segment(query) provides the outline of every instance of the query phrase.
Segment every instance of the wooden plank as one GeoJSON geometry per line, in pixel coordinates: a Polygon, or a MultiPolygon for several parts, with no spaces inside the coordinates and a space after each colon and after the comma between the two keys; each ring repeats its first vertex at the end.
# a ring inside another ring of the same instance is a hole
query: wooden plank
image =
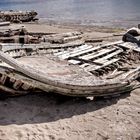
{"type": "Polygon", "coordinates": [[[119,88],[117,87],[121,88],[129,84],[128,83],[128,82],[120,80],[113,80],[109,81],[103,80],[96,80],[95,82],[91,83],[85,82],[85,84],[81,85],[78,83],[68,83],[64,81],[60,81],[56,79],[56,80],[49,75],[49,73],[45,73],[41,71],[38,69],[36,69],[31,66],[22,64],[22,63],[12,58],[4,53],[0,51],[0,59],[6,63],[13,67],[18,71],[23,73],[28,76],[36,80],[37,83],[35,83],[36,86],[41,89],[48,92],[49,91],[54,91],[59,93],[68,95],[68,93],[71,93],[71,96],[80,94],[84,96],[87,96],[87,94],[90,95],[88,94],[94,95],[94,91],[95,93],[100,90],[99,94],[103,94],[105,92],[109,92],[109,88],[111,90],[111,94],[115,90],[119,88]],[[101,88],[98,87],[102,86],[101,87],[101,88]]]}
{"type": "Polygon", "coordinates": [[[21,80],[17,80],[13,85],[14,90],[15,89],[19,89],[22,84],[23,84],[21,80]]]}
{"type": "Polygon", "coordinates": [[[79,57],[79,58],[87,60],[94,59],[102,55],[104,55],[113,51],[117,50],[117,48],[111,48],[113,49],[108,49],[104,50],[106,49],[100,51],[100,52],[93,53],[89,54],[79,57]]]}
{"type": "MultiPolygon", "coordinates": [[[[93,62],[101,63],[102,64],[108,61],[107,59],[108,59],[115,56],[116,55],[117,55],[122,52],[124,51],[121,49],[119,50],[118,50],[112,53],[105,56],[94,61],[93,62]]],[[[86,67],[91,64],[86,63],[86,64],[87,65],[83,64],[79,66],[83,68],[86,67]]],[[[75,63],[78,64],[78,63],[79,62],[75,63]]]]}
{"type": "Polygon", "coordinates": [[[123,48],[128,49],[129,49],[133,50],[137,52],[140,52],[140,48],[137,44],[128,42],[127,42],[117,45],[123,48]]]}
{"type": "Polygon", "coordinates": [[[15,90],[6,86],[0,85],[0,90],[5,92],[8,93],[9,96],[24,95],[28,93],[30,92],[28,91],[23,91],[15,90]]]}
{"type": "Polygon", "coordinates": [[[9,26],[10,24],[10,22],[0,22],[0,26],[9,26]]]}
{"type": "Polygon", "coordinates": [[[103,63],[109,60],[106,60],[110,58],[111,58],[121,53],[122,52],[124,51],[121,49],[119,50],[118,50],[112,53],[105,56],[94,61],[94,62],[98,62],[103,63]]]}
{"type": "Polygon", "coordinates": [[[96,43],[103,42],[103,39],[98,39],[92,38],[94,39],[90,38],[89,38],[84,40],[86,41],[84,42],[89,43],[96,43]]]}
{"type": "Polygon", "coordinates": [[[32,86],[26,83],[23,83],[22,88],[22,89],[27,90],[29,90],[32,86]]]}
{"type": "Polygon", "coordinates": [[[85,63],[79,66],[82,68],[86,67],[90,65],[89,63],[85,63]]]}
{"type": "Polygon", "coordinates": [[[63,38],[63,41],[64,43],[72,41],[77,40],[82,38],[83,37],[78,35],[76,36],[67,37],[63,38]]]}
{"type": "Polygon", "coordinates": [[[7,77],[7,76],[3,74],[1,78],[0,79],[0,83],[4,85],[6,81],[7,77]]]}
{"type": "Polygon", "coordinates": [[[101,48],[103,48],[113,45],[117,44],[121,44],[123,42],[121,41],[116,41],[118,42],[114,42],[103,45],[91,48],[91,49],[78,52],[68,56],[69,55],[64,56],[66,55],[60,57],[63,59],[66,59],[70,57],[73,57],[78,56],[82,54],[83,54],[97,50],[101,48]]]}
{"type": "Polygon", "coordinates": [[[85,50],[76,52],[77,53],[74,52],[68,55],[62,55],[61,58],[64,59],[68,59],[70,57],[74,57],[87,53],[94,51],[101,48],[103,46],[98,46],[96,47],[90,48],[85,50]]]}
{"type": "MultiPolygon", "coordinates": [[[[78,64],[83,60],[87,60],[94,59],[102,55],[104,55],[111,52],[116,50],[118,48],[111,48],[113,49],[109,49],[103,50],[98,53],[99,52],[94,52],[94,53],[83,56],[79,57],[80,59],[79,60],[81,59],[81,61],[74,62],[76,63],[73,64],[78,64]]],[[[104,63],[97,61],[99,62],[93,61],[94,64],[94,62],[99,64],[96,65],[101,65],[104,63]]],[[[69,58],[72,59],[74,59],[74,57],[69,58]]],[[[77,59],[78,59],[78,58],[77,57],[77,59]]],[[[86,61],[86,63],[87,63],[87,62],[86,61]]]]}
{"type": "MultiPolygon", "coordinates": [[[[98,62],[94,62],[90,60],[87,60],[76,57],[72,57],[72,61],[73,60],[77,61],[77,63],[82,62],[87,63],[99,65],[104,65],[98,62]],[[79,61],[80,62],[78,62],[78,61],[79,61]]],[[[75,63],[76,63],[76,62],[75,61],[75,63]]]]}
{"type": "Polygon", "coordinates": [[[60,56],[57,56],[62,58],[63,57],[69,57],[69,56],[74,54],[77,53],[81,52],[88,49],[92,48],[94,46],[89,45],[91,46],[87,45],[83,45],[79,47],[74,49],[75,50],[69,51],[67,51],[63,53],[63,51],[60,56]]]}
{"type": "Polygon", "coordinates": [[[10,78],[10,82],[14,83],[16,80],[15,78],[11,77],[10,78]]]}
{"type": "Polygon", "coordinates": [[[85,44],[86,45],[82,45],[76,48],[71,51],[69,50],[61,52],[56,53],[55,55],[57,56],[61,56],[62,55],[71,53],[75,51],[81,51],[85,49],[91,48],[91,45],[89,48],[89,45],[85,44]]]}
{"type": "Polygon", "coordinates": [[[76,64],[80,63],[80,61],[76,60],[68,60],[69,63],[76,64]]]}
{"type": "Polygon", "coordinates": [[[88,71],[94,71],[102,68],[114,63],[120,60],[120,58],[116,59],[113,59],[109,61],[107,61],[104,65],[100,66],[92,65],[85,67],[85,70],[88,71]]]}

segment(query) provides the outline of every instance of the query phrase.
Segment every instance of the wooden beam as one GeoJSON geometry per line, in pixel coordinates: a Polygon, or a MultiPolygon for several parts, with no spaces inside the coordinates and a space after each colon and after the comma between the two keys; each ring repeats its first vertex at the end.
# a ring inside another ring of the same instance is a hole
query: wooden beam
{"type": "Polygon", "coordinates": [[[87,60],[76,57],[72,57],[68,59],[75,60],[78,62],[81,62],[93,64],[101,66],[102,64],[103,66],[103,64],[99,62],[95,62],[90,60],[87,60]]]}
{"type": "Polygon", "coordinates": [[[71,51],[69,50],[61,52],[55,54],[56,56],[61,57],[63,55],[69,55],[73,53],[80,52],[78,51],[83,51],[83,50],[91,48],[93,46],[90,46],[86,44],[80,46],[76,48],[75,48],[71,51]]]}
{"type": "Polygon", "coordinates": [[[71,51],[68,51],[61,54],[63,55],[57,56],[64,59],[66,59],[70,57],[76,56],[78,54],[84,53],[86,51],[94,49],[93,48],[93,46],[89,45],[91,46],[85,45],[81,46],[80,45],[80,49],[79,47],[71,51]]]}
{"type": "MultiPolygon", "coordinates": [[[[91,63],[92,62],[94,64],[99,65],[103,65],[104,62],[96,61],[88,61],[91,59],[97,59],[95,58],[99,57],[103,55],[106,55],[107,54],[116,50],[117,50],[117,48],[114,48],[110,49],[103,49],[102,51],[98,52],[96,52],[82,56],[78,58],[79,57],[70,57],[67,59],[72,59],[76,60],[76,59],[79,61],[75,62],[75,64],[79,64],[82,60],[83,61],[87,63],[91,63]]],[[[104,60],[104,56],[102,59],[104,60]]],[[[109,55],[105,56],[107,57],[109,55]]]]}
{"type": "Polygon", "coordinates": [[[105,64],[104,62],[104,65],[100,66],[92,65],[85,67],[85,70],[88,71],[94,71],[102,68],[114,63],[120,60],[120,58],[116,59],[113,59],[109,61],[108,60],[105,64]]]}
{"type": "Polygon", "coordinates": [[[113,48],[109,49],[104,49],[99,52],[96,52],[89,54],[79,57],[79,58],[87,60],[94,59],[103,55],[105,55],[114,51],[118,49],[116,48],[113,48]]]}
{"type": "Polygon", "coordinates": [[[106,59],[109,59],[123,52],[123,50],[121,49],[119,50],[118,50],[112,53],[105,56],[94,61],[94,62],[98,62],[103,63],[109,60],[106,59]]]}
{"type": "Polygon", "coordinates": [[[61,55],[60,58],[64,59],[68,59],[69,57],[73,57],[81,55],[87,53],[94,51],[95,51],[101,48],[105,48],[109,46],[122,43],[122,41],[116,41],[118,42],[114,42],[103,45],[98,46],[88,49],[82,51],[74,52],[74,51],[67,55],[61,55]]]}

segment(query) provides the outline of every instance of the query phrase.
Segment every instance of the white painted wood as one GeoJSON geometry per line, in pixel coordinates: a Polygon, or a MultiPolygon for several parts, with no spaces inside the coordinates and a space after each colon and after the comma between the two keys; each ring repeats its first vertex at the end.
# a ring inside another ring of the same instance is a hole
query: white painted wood
{"type": "Polygon", "coordinates": [[[70,53],[77,52],[90,48],[92,47],[90,45],[89,47],[86,43],[85,45],[82,45],[76,48],[75,48],[72,50],[71,51],[69,50],[61,52],[55,54],[56,56],[61,57],[61,55],[69,55],[70,53]]]}
{"type": "Polygon", "coordinates": [[[94,51],[101,48],[101,46],[97,46],[97,47],[90,48],[85,50],[76,52],[77,53],[74,52],[70,54],[66,55],[62,55],[61,58],[64,59],[68,59],[70,57],[74,57],[87,53],[94,51]]]}
{"type": "Polygon", "coordinates": [[[124,51],[121,49],[119,50],[118,50],[112,53],[105,56],[94,61],[94,62],[98,62],[103,63],[109,60],[106,60],[110,58],[111,58],[121,53],[122,52],[124,51]]]}
{"type": "Polygon", "coordinates": [[[117,59],[113,59],[109,61],[108,60],[105,64],[104,62],[104,65],[100,66],[92,65],[85,67],[85,70],[88,71],[92,71],[100,69],[114,63],[120,60],[119,58],[117,59]]]}
{"type": "Polygon", "coordinates": [[[79,58],[87,60],[94,59],[102,55],[104,55],[111,52],[116,50],[116,48],[111,48],[113,49],[108,49],[104,50],[106,49],[99,51],[101,52],[96,52],[89,54],[79,57],[79,58]]]}

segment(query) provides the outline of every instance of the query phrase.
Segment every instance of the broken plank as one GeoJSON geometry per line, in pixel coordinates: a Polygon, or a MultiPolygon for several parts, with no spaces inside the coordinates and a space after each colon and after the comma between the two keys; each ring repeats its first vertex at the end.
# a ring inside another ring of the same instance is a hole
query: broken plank
{"type": "Polygon", "coordinates": [[[90,60],[87,60],[76,57],[72,57],[69,59],[76,60],[78,64],[80,62],[81,62],[93,64],[98,65],[103,65],[103,64],[99,62],[95,62],[90,60]]]}
{"type": "Polygon", "coordinates": [[[111,48],[113,49],[109,49],[103,50],[97,53],[98,52],[89,54],[79,57],[79,58],[87,60],[94,59],[100,56],[105,55],[114,51],[118,49],[116,48],[111,48]]]}
{"type": "Polygon", "coordinates": [[[70,53],[77,52],[87,49],[91,48],[91,46],[89,46],[86,44],[84,45],[82,45],[76,48],[71,51],[69,50],[61,52],[59,52],[54,55],[59,56],[61,57],[61,55],[69,55],[70,53]]]}
{"type": "Polygon", "coordinates": [[[105,64],[104,62],[104,65],[100,66],[91,65],[86,67],[85,70],[88,71],[94,71],[102,68],[114,63],[120,60],[120,58],[116,59],[113,59],[109,61],[108,60],[105,64]]]}
{"type": "Polygon", "coordinates": [[[104,40],[102,39],[85,39],[85,42],[88,43],[95,43],[102,42],[104,40]]]}
{"type": "Polygon", "coordinates": [[[117,41],[115,42],[107,43],[107,44],[94,47],[90,49],[78,52],[79,53],[75,53],[71,55],[67,56],[62,56],[59,58],[66,59],[70,57],[73,57],[78,56],[82,54],[83,54],[97,50],[101,48],[103,48],[113,45],[120,44],[124,41],[117,41]]]}
{"type": "MultiPolygon", "coordinates": [[[[95,53],[89,54],[79,57],[79,59],[86,61],[87,60],[94,59],[100,56],[105,55],[111,52],[115,51],[117,48],[111,48],[113,49],[109,49],[103,50],[98,53],[97,52],[95,53]]],[[[91,62],[97,65],[102,65],[104,62],[97,61],[93,61],[91,62]]],[[[77,64],[81,63],[77,61],[77,63],[75,61],[75,64],[77,64]]],[[[75,57],[70,57],[72,59],[75,57]]],[[[105,56],[107,57],[109,55],[105,56]]],[[[101,57],[100,59],[102,59],[101,57]]]]}
{"type": "MultiPolygon", "coordinates": [[[[96,46],[98,47],[93,47],[88,49],[76,52],[73,52],[72,54],[66,55],[64,55],[60,58],[67,59],[70,57],[74,57],[85,54],[86,53],[88,53],[99,49],[103,46],[96,46]]],[[[106,46],[105,45],[105,47],[106,47],[106,46]]]]}
{"type": "Polygon", "coordinates": [[[4,73],[0,79],[0,83],[4,85],[6,81],[7,77],[4,73]]]}
{"type": "Polygon", "coordinates": [[[10,22],[0,22],[0,26],[9,26],[10,24],[10,22]]]}
{"type": "Polygon", "coordinates": [[[109,60],[106,59],[109,59],[123,52],[123,50],[121,49],[119,50],[118,50],[112,53],[105,56],[94,61],[94,62],[98,62],[103,63],[109,60]]]}
{"type": "Polygon", "coordinates": [[[76,60],[68,60],[68,62],[72,64],[77,64],[81,62],[77,60],[76,60]]]}
{"type": "Polygon", "coordinates": [[[19,89],[23,83],[22,82],[21,80],[18,80],[16,81],[15,82],[13,85],[14,90],[15,89],[19,89]]]}
{"type": "Polygon", "coordinates": [[[133,50],[137,52],[140,52],[140,48],[138,44],[127,42],[123,43],[118,45],[118,46],[123,48],[133,50]]]}
{"type": "Polygon", "coordinates": [[[21,85],[22,89],[26,90],[30,90],[28,89],[32,88],[32,86],[26,83],[23,83],[22,87],[21,85]]]}
{"type": "Polygon", "coordinates": [[[74,54],[77,53],[81,52],[85,50],[87,50],[93,47],[93,46],[90,45],[90,46],[86,44],[87,45],[83,45],[79,47],[74,49],[75,50],[64,52],[66,53],[62,53],[61,56],[58,57],[65,58],[69,57],[69,56],[74,54]]]}

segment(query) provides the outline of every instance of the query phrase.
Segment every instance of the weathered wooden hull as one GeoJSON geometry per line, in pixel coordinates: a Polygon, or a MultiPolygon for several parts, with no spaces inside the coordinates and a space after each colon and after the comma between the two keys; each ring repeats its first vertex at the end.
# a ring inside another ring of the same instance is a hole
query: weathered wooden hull
{"type": "Polygon", "coordinates": [[[12,94],[13,96],[18,95],[23,95],[33,91],[34,88],[39,89],[48,92],[54,92],[65,95],[72,96],[100,96],[116,94],[132,90],[134,85],[132,84],[131,84],[123,79],[118,81],[113,80],[107,81],[103,80],[92,82],[95,84],[85,85],[75,85],[67,83],[61,81],[57,81],[53,79],[48,75],[45,74],[40,71],[35,69],[32,67],[20,64],[20,62],[19,62],[14,59],[8,58],[4,53],[0,53],[0,58],[8,64],[12,66],[17,70],[15,71],[11,71],[13,70],[9,68],[9,71],[4,71],[10,74],[6,74],[6,73],[1,75],[1,84],[2,84],[8,87],[7,88],[2,90],[8,91],[8,93],[12,92],[11,96],[12,94]],[[26,76],[22,77],[19,73],[18,76],[20,77],[16,77],[15,74],[19,72],[18,71],[23,73],[27,73],[25,74],[31,78],[26,78],[26,76]],[[11,90],[7,90],[10,88],[12,88],[11,90]],[[13,75],[10,73],[14,73],[13,75]],[[35,82],[32,81],[36,80],[35,81],[35,82]]]}
{"type": "Polygon", "coordinates": [[[26,95],[26,94],[38,92],[39,90],[38,91],[34,85],[34,80],[29,80],[31,79],[27,77],[16,71],[8,66],[0,66],[0,91],[2,91],[1,93],[5,92],[5,95],[12,96],[26,95]]]}
{"type": "MultiPolygon", "coordinates": [[[[89,46],[83,46],[85,47],[78,46],[78,50],[77,48],[69,52],[69,49],[64,51],[60,51],[63,47],[68,48],[64,46],[55,47],[56,51],[58,48],[59,52],[54,52],[54,55],[48,55],[49,50],[54,50],[55,49],[48,46],[43,46],[39,45],[35,47],[31,46],[21,47],[19,46],[8,49],[2,50],[5,52],[0,52],[0,59],[6,63],[14,68],[16,73],[20,72],[19,77],[14,78],[18,80],[25,79],[22,83],[18,88],[21,92],[15,95],[22,95],[22,91],[20,86],[25,84],[32,85],[32,90],[27,89],[28,93],[38,90],[38,91],[53,92],[69,96],[77,96],[81,97],[86,96],[101,96],[112,95],[127,92],[132,90],[137,87],[138,82],[135,81],[140,76],[139,57],[139,53],[140,51],[138,47],[131,48],[132,44],[129,45],[122,42],[117,42],[106,45],[93,47],[89,46]],[[22,57],[25,55],[19,55],[21,50],[25,52],[23,53],[29,56],[27,57],[22,57]],[[20,57],[16,61],[13,57],[20,57]],[[99,64],[99,62],[104,62],[103,64],[99,64]],[[10,54],[12,57],[10,56],[4,53],[10,54]],[[98,48],[101,51],[97,52],[98,48]],[[128,63],[127,66],[127,69],[125,63],[128,63]],[[24,76],[21,79],[20,75],[24,76]],[[115,71],[118,70],[118,73],[115,71]],[[136,59],[137,57],[137,63],[136,59]]],[[[15,85],[9,88],[15,89],[15,85]]],[[[9,71],[7,75],[11,74],[10,69],[9,71]]],[[[7,86],[6,84],[2,84],[3,86],[7,86]]],[[[2,77],[1,80],[2,83],[2,77]]]]}

